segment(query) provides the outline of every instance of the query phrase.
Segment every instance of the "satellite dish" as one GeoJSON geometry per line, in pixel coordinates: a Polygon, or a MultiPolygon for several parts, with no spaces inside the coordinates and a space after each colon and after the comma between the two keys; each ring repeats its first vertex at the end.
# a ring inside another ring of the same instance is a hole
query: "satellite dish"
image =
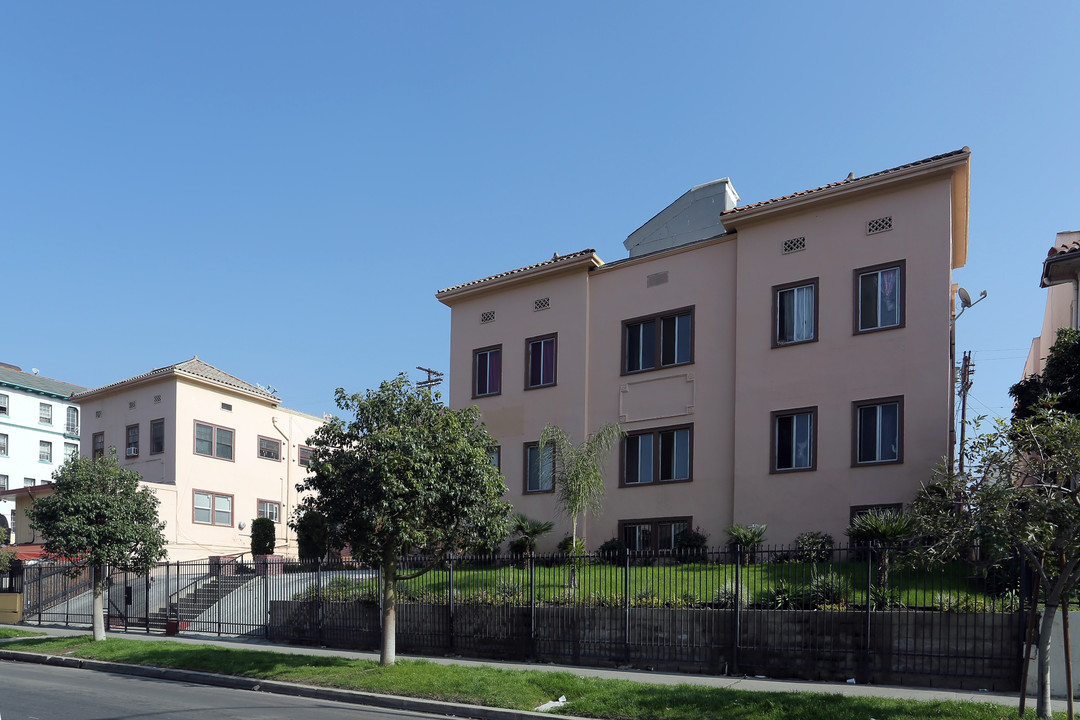
{"type": "Polygon", "coordinates": [[[961,307],[965,309],[972,305],[972,301],[969,293],[962,287],[960,287],[957,292],[961,302],[961,307]]]}

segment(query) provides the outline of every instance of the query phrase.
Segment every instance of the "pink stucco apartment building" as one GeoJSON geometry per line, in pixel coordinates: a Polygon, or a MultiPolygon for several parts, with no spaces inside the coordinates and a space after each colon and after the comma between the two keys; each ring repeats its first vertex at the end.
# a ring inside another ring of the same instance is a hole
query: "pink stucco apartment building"
{"type": "MultiPolygon", "coordinates": [[[[115,450],[122,466],[137,471],[159,500],[159,517],[164,520],[169,561],[180,561],[250,552],[250,523],[256,517],[268,517],[276,523],[276,553],[291,557],[297,554],[295,537],[287,522],[299,499],[295,486],[306,474],[309,449],[305,443],[324,420],[280,406],[281,400],[270,391],[230,375],[196,357],[97,388],[81,390],[70,396],[82,409],[81,455],[95,456],[115,450]]],[[[52,490],[47,486],[7,492],[16,504],[16,543],[40,544],[23,515],[35,497],[52,490]]]]}
{"type": "Polygon", "coordinates": [[[536,446],[545,423],[558,424],[578,439],[607,423],[620,423],[628,435],[607,463],[603,511],[586,525],[589,548],[616,536],[633,548],[670,548],[679,530],[698,527],[720,545],[730,524],[768,524],[767,542],[786,543],[803,531],[826,531],[840,541],[852,514],[873,506],[899,506],[912,500],[922,481],[953,451],[953,271],[967,261],[969,148],[760,202],[742,206],[728,178],[693,188],[627,238],[628,258],[606,263],[589,249],[441,290],[436,297],[452,310],[449,402],[454,408],[476,404],[499,447],[498,461],[517,512],[558,523],[548,549],[569,531],[556,507],[549,468],[536,446]]]}

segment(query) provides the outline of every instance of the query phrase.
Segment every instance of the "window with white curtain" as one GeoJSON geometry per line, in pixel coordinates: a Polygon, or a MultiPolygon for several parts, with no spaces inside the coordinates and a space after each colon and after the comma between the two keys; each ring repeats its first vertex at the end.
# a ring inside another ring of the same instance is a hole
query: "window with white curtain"
{"type": "Polygon", "coordinates": [[[793,283],[774,287],[774,326],[773,347],[816,340],[817,308],[816,298],[818,281],[814,278],[793,283]]]}

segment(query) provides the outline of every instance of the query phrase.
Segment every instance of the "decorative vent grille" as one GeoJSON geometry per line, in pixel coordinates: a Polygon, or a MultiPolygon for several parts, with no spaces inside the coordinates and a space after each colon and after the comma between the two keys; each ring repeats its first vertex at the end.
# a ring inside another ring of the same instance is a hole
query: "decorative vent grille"
{"type": "Polygon", "coordinates": [[[101,418],[102,414],[102,411],[99,410],[95,412],[95,417],[97,418],[101,418]]]}
{"type": "Polygon", "coordinates": [[[651,274],[647,276],[646,281],[647,287],[653,287],[667,283],[669,279],[668,271],[663,271],[657,273],[651,274]]]}
{"type": "Polygon", "coordinates": [[[550,308],[550,297],[544,297],[534,301],[534,311],[538,311],[545,310],[550,308]]]}
{"type": "Polygon", "coordinates": [[[233,408],[231,404],[225,403],[223,403],[225,402],[221,403],[221,409],[225,411],[229,411],[231,412],[233,408]]]}
{"type": "Polygon", "coordinates": [[[136,409],[136,401],[130,401],[129,404],[129,410],[133,410],[136,409]]]}
{"type": "Polygon", "coordinates": [[[867,222],[867,234],[873,234],[888,231],[893,229],[893,220],[891,216],[871,220],[867,222]]]}
{"type": "Polygon", "coordinates": [[[806,240],[804,236],[783,241],[782,246],[782,254],[788,254],[804,250],[806,247],[806,240]]]}
{"type": "Polygon", "coordinates": [[[161,395],[155,395],[153,401],[156,404],[161,402],[161,395]]]}
{"type": "Polygon", "coordinates": [[[486,311],[481,313],[480,320],[481,323],[489,323],[495,321],[496,317],[496,311],[486,311]]]}

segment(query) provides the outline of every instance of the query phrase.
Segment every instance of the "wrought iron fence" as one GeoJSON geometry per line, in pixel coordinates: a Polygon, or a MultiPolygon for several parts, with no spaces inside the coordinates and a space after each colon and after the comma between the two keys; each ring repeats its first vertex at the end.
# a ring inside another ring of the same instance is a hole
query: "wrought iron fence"
{"type": "MultiPolygon", "coordinates": [[[[396,583],[396,644],[400,652],[546,660],[576,664],[612,664],[711,672],[1007,689],[1018,685],[1024,619],[1019,563],[1011,559],[992,565],[961,559],[944,565],[925,566],[919,548],[845,547],[807,551],[792,547],[698,549],[680,554],[623,552],[604,555],[459,555],[439,559],[427,573],[396,583]]],[[[379,572],[351,561],[304,563],[277,559],[211,558],[203,562],[163,564],[144,577],[110,572],[107,605],[111,626],[138,630],[266,637],[273,641],[375,649],[381,637],[383,600],[379,572]]],[[[31,622],[89,623],[88,606],[68,588],[43,595],[62,598],[51,606],[40,605],[26,617],[31,622]]],[[[51,570],[29,570],[23,579],[28,592],[55,576],[51,570]]],[[[431,563],[429,558],[409,557],[399,562],[399,576],[407,576],[431,563]]]]}

